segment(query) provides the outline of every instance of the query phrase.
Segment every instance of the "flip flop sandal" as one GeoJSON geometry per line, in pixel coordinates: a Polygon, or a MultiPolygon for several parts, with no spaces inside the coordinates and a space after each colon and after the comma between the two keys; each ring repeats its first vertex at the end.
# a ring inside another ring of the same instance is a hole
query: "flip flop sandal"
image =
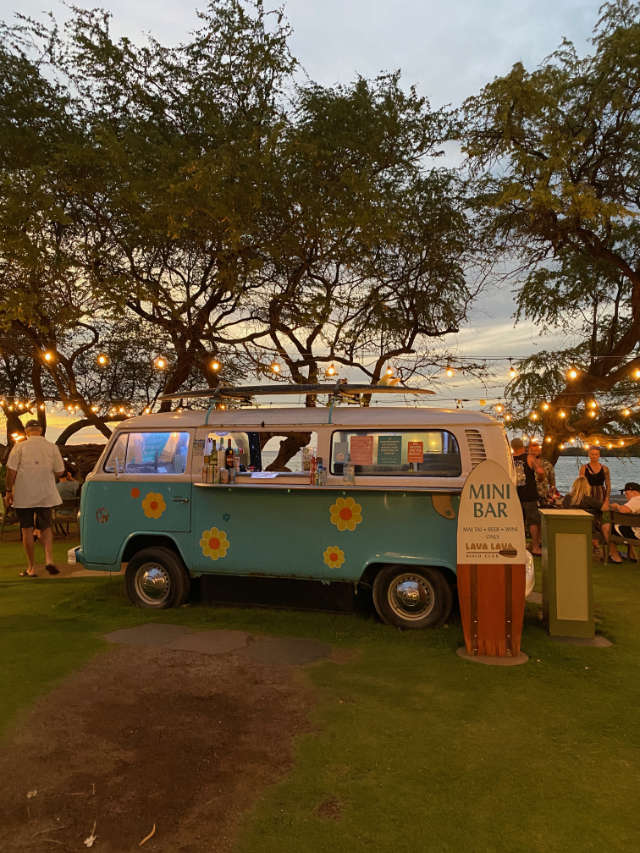
{"type": "Polygon", "coordinates": [[[45,567],[46,571],[51,575],[56,575],[60,573],[56,566],[53,564],[46,564],[45,567]]]}
{"type": "Polygon", "coordinates": [[[37,577],[37,573],[30,573],[26,570],[24,570],[19,573],[20,578],[21,577],[26,577],[30,578],[37,577]]]}

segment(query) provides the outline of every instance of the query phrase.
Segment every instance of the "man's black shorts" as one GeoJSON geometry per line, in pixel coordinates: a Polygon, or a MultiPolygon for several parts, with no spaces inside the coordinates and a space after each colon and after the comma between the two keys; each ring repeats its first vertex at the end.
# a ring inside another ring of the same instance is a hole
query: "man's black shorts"
{"type": "Polygon", "coordinates": [[[35,508],[15,508],[20,524],[20,529],[27,529],[35,527],[40,530],[46,530],[50,528],[52,523],[52,507],[37,507],[35,508]]]}

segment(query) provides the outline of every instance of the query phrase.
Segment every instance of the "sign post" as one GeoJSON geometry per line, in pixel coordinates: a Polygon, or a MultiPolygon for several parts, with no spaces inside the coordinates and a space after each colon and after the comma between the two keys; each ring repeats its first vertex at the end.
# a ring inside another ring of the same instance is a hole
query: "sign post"
{"type": "Polygon", "coordinates": [[[457,570],[459,603],[467,656],[519,657],[525,599],[525,533],[521,506],[515,486],[505,470],[495,462],[487,460],[476,467],[465,482],[459,507],[457,537],[457,570]]]}

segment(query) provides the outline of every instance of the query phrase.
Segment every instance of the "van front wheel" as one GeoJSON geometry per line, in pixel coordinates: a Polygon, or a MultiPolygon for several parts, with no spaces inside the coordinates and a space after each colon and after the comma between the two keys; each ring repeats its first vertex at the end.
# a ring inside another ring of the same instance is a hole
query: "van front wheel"
{"type": "Polygon", "coordinates": [[[373,600],[377,613],[385,623],[406,629],[420,629],[442,625],[450,614],[453,603],[453,595],[451,587],[442,572],[435,568],[427,567],[387,566],[377,574],[373,587],[373,600]]]}
{"type": "Polygon", "coordinates": [[[180,605],[188,598],[190,583],[189,577],[181,560],[174,552],[167,548],[157,546],[143,549],[134,555],[128,564],[126,571],[126,588],[129,599],[136,606],[154,609],[164,609],[180,605]]]}

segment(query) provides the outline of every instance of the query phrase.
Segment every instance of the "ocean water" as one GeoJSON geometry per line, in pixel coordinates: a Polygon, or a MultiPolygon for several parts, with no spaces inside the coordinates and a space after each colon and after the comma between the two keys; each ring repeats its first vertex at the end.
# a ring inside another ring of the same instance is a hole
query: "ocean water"
{"type": "MultiPolygon", "coordinates": [[[[640,482],[640,457],[623,458],[615,457],[608,458],[603,456],[601,462],[610,469],[612,494],[621,494],[625,482],[630,481],[640,482]]],[[[557,488],[562,494],[566,494],[571,488],[572,483],[579,474],[580,467],[587,461],[586,457],[561,456],[556,463],[555,467],[556,481],[557,488]]]]}

